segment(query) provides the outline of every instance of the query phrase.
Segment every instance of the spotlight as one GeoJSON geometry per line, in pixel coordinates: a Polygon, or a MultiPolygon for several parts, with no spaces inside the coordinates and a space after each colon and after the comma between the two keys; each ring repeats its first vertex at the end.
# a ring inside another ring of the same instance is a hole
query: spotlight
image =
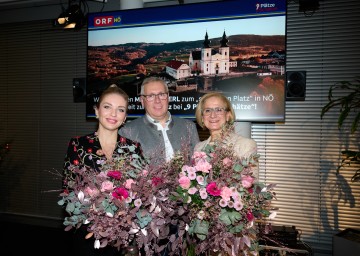
{"type": "Polygon", "coordinates": [[[81,9],[81,5],[75,4],[71,5],[71,0],[69,2],[69,4],[68,9],[61,13],[59,17],[54,21],[54,25],[57,27],[61,27],[67,29],[80,29],[85,23],[85,16],[81,9]]]}
{"type": "Polygon", "coordinates": [[[319,9],[319,0],[299,0],[299,12],[305,12],[303,13],[310,12],[314,12],[319,9]]]}

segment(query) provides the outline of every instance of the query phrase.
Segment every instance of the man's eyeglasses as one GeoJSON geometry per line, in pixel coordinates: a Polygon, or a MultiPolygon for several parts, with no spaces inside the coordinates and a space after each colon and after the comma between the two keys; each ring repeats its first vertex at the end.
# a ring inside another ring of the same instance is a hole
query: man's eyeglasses
{"type": "Polygon", "coordinates": [[[216,108],[207,108],[202,111],[202,114],[205,116],[210,116],[212,112],[213,113],[217,116],[219,115],[223,115],[229,110],[226,108],[222,108],[218,107],[216,108]]]}
{"type": "Polygon", "coordinates": [[[157,96],[160,100],[166,100],[168,97],[168,93],[160,93],[158,94],[142,95],[140,96],[142,96],[149,102],[154,101],[157,96]]]}

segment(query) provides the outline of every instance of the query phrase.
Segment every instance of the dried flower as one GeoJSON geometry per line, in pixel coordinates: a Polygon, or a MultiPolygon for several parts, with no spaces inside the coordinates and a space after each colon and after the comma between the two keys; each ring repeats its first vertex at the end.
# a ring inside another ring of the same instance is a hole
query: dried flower
{"type": "Polygon", "coordinates": [[[101,165],[100,172],[96,170],[87,168],[79,168],[78,163],[69,166],[69,172],[65,173],[64,183],[66,187],[60,195],[59,205],[63,206],[68,214],[63,221],[67,231],[87,224],[88,233],[87,238],[95,237],[94,248],[101,248],[107,246],[113,246],[119,249],[127,247],[134,242],[140,248],[148,255],[159,254],[168,244],[161,245],[161,241],[169,237],[171,238],[173,251],[185,250],[185,243],[183,243],[183,237],[169,231],[172,225],[185,227],[185,222],[180,215],[185,212],[178,206],[176,201],[170,200],[171,193],[177,186],[178,167],[173,169],[168,163],[163,166],[149,166],[149,162],[136,154],[132,146],[128,146],[130,150],[124,150],[122,154],[109,161],[98,161],[101,165]]]}
{"type": "Polygon", "coordinates": [[[258,226],[253,224],[255,220],[262,219],[270,216],[269,206],[275,195],[273,191],[275,184],[266,185],[255,180],[252,174],[252,170],[258,163],[259,155],[253,154],[246,159],[234,156],[232,146],[223,143],[233,127],[225,127],[221,139],[213,145],[208,145],[204,152],[194,152],[191,165],[183,165],[178,180],[178,186],[174,197],[182,203],[188,217],[188,221],[185,230],[189,236],[188,241],[189,247],[194,249],[193,254],[197,255],[209,252],[222,252],[228,255],[252,255],[257,253],[259,236],[258,226]]]}
{"type": "Polygon", "coordinates": [[[148,256],[161,253],[166,249],[169,255],[188,255],[192,253],[196,255],[217,252],[229,255],[256,255],[260,231],[254,221],[266,218],[275,218],[276,213],[269,210],[271,200],[275,198],[274,184],[266,185],[256,180],[252,175],[252,170],[258,163],[259,155],[253,154],[246,159],[234,156],[232,145],[222,144],[233,127],[225,127],[222,137],[217,143],[208,146],[204,152],[194,152],[190,162],[183,161],[187,158],[185,151],[180,152],[169,162],[159,166],[149,166],[149,161],[135,154],[132,148],[123,152],[130,151],[110,161],[98,161],[102,166],[99,171],[79,167],[77,162],[69,167],[71,171],[65,178],[66,187],[60,195],[59,205],[64,206],[68,214],[64,221],[67,230],[87,225],[88,234],[86,238],[95,237],[94,249],[112,245],[119,249],[135,244],[148,256]]]}

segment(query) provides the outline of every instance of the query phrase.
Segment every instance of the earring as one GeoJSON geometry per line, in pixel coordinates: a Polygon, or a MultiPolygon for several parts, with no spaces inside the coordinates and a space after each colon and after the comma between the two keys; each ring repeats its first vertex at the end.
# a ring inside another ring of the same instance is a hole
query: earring
{"type": "Polygon", "coordinates": [[[99,118],[97,114],[96,117],[97,120],[99,118]]]}

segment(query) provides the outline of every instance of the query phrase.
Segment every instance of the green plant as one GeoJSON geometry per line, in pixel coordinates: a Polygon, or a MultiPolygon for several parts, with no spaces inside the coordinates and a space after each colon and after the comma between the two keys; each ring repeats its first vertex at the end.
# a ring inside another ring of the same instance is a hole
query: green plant
{"type": "MultiPolygon", "coordinates": [[[[351,134],[353,134],[357,131],[360,118],[360,77],[356,76],[353,82],[347,81],[343,81],[337,82],[329,88],[328,98],[329,102],[322,108],[321,114],[321,118],[331,109],[338,107],[340,108],[338,120],[338,129],[341,129],[346,119],[350,121],[351,125],[351,134]],[[344,96],[335,96],[335,92],[340,92],[340,91],[344,92],[345,91],[348,93],[344,96]]],[[[342,156],[342,160],[337,169],[338,173],[342,167],[353,165],[360,165],[360,151],[345,150],[341,152],[342,156]]],[[[357,169],[351,180],[354,181],[360,181],[360,169],[357,169]]]]}

